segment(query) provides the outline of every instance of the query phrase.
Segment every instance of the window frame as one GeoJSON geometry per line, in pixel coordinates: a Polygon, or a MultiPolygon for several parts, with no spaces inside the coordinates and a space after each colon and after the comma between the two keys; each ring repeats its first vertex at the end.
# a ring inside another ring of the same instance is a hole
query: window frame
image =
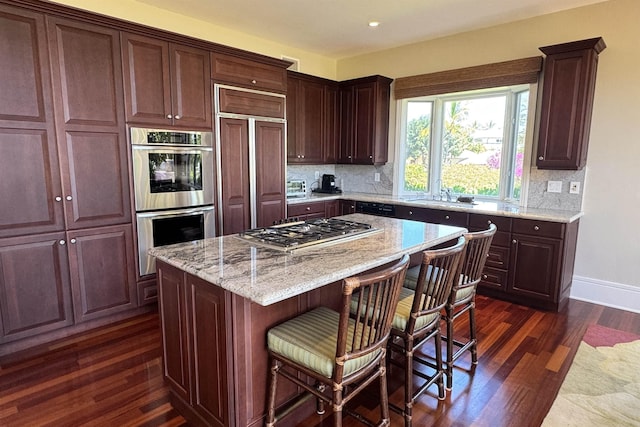
{"type": "Polygon", "coordinates": [[[441,133],[443,128],[444,112],[442,106],[444,102],[463,99],[484,98],[494,95],[509,94],[505,108],[505,116],[512,118],[507,125],[506,118],[503,133],[502,149],[507,154],[501,158],[511,163],[508,168],[501,167],[500,176],[500,192],[498,196],[487,196],[473,195],[476,200],[496,202],[518,203],[522,206],[526,206],[527,199],[533,141],[535,131],[534,126],[537,114],[536,103],[538,88],[537,83],[531,83],[435,95],[421,96],[410,98],[396,99],[396,145],[395,156],[398,160],[394,180],[393,196],[404,198],[424,198],[432,200],[436,194],[440,195],[440,188],[442,161],[441,153],[442,149],[441,133]],[[429,184],[426,192],[404,191],[404,185],[406,161],[405,157],[406,151],[405,145],[407,133],[407,106],[410,101],[424,101],[433,102],[431,121],[432,125],[437,122],[439,126],[432,127],[431,134],[429,173],[429,184]],[[508,177],[510,171],[515,171],[515,151],[517,142],[511,143],[516,137],[517,127],[515,121],[518,107],[517,94],[529,90],[529,97],[523,158],[520,199],[516,200],[512,197],[514,181],[508,177]]]}

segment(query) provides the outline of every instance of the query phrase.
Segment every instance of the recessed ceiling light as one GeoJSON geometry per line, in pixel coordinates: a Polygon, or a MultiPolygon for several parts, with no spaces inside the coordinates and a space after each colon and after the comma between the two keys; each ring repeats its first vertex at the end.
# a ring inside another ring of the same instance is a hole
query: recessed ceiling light
{"type": "Polygon", "coordinates": [[[377,21],[371,21],[368,23],[369,27],[370,27],[374,28],[379,26],[380,23],[377,21]]]}

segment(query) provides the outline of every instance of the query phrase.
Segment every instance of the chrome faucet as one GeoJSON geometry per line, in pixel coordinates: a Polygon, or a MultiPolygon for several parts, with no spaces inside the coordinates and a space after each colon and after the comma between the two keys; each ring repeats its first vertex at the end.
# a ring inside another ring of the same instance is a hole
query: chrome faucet
{"type": "Polygon", "coordinates": [[[452,196],[451,191],[453,191],[449,188],[444,188],[443,190],[445,194],[446,198],[446,202],[447,201],[451,202],[452,200],[452,196]]]}

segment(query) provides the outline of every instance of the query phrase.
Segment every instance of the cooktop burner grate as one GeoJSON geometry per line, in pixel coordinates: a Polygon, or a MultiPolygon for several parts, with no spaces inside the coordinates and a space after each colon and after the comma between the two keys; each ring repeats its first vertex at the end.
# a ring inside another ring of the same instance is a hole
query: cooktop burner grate
{"type": "Polygon", "coordinates": [[[239,233],[238,237],[244,240],[286,251],[323,243],[360,236],[379,231],[368,224],[334,218],[321,218],[299,222],[287,223],[270,227],[253,229],[239,233]]]}

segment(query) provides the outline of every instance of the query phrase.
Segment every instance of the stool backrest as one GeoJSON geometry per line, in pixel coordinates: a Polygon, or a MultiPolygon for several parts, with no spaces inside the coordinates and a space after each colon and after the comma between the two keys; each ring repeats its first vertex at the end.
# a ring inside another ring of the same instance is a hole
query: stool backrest
{"type": "Polygon", "coordinates": [[[491,243],[494,236],[497,230],[496,224],[490,224],[489,228],[483,231],[467,233],[463,235],[467,242],[464,257],[461,266],[461,275],[459,281],[454,284],[454,291],[460,288],[471,286],[475,286],[481,281],[483,272],[491,243]]]}
{"type": "Polygon", "coordinates": [[[455,245],[447,248],[424,251],[422,262],[416,285],[414,300],[406,330],[411,335],[414,331],[416,322],[419,317],[438,312],[444,307],[449,298],[454,283],[459,275],[459,268],[466,242],[465,237],[460,237],[455,245]]]}
{"type": "Polygon", "coordinates": [[[334,371],[334,378],[340,380],[343,374],[343,366],[346,361],[364,356],[377,351],[384,353],[399,295],[405,276],[409,261],[408,255],[404,255],[400,260],[385,268],[375,272],[348,278],[343,281],[343,295],[336,349],[336,367],[334,371]],[[351,315],[352,307],[357,314],[351,315]]]}

